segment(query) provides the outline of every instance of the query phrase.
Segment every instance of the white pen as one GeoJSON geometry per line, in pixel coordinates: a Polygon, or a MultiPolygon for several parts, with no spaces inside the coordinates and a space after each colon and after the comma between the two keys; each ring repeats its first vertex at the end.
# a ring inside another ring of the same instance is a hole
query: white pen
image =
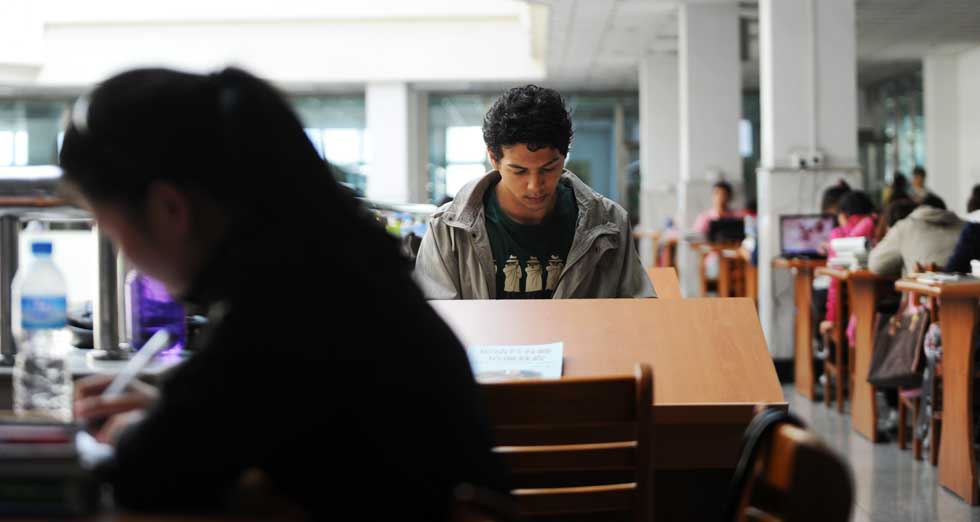
{"type": "Polygon", "coordinates": [[[152,360],[155,355],[170,346],[170,334],[165,328],[156,332],[144,345],[126,364],[122,370],[102,393],[102,398],[109,399],[119,396],[131,382],[152,360]]]}

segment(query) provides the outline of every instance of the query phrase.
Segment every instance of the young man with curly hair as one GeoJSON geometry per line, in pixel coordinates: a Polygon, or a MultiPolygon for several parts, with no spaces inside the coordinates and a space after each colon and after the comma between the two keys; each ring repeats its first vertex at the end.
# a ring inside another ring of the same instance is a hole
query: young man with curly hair
{"type": "Polygon", "coordinates": [[[483,124],[484,139],[493,171],[461,188],[453,202],[444,205],[433,216],[418,253],[415,270],[416,279],[429,299],[517,299],[655,297],[654,290],[641,264],[633,243],[628,215],[622,207],[592,190],[564,167],[573,135],[571,118],[564,99],[557,91],[532,85],[510,89],[497,99],[486,115],[483,124]]]}

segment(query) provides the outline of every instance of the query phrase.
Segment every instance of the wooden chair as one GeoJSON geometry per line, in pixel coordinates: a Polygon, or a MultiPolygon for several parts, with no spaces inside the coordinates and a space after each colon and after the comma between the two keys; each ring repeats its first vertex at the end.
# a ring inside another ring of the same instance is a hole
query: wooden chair
{"type": "Polygon", "coordinates": [[[667,238],[659,245],[659,249],[655,262],[655,266],[668,267],[674,267],[676,270],[677,248],[678,240],[672,237],[671,238],[667,238]]]}
{"type": "Polygon", "coordinates": [[[648,521],[652,519],[652,436],[651,432],[653,395],[652,371],[648,365],[639,364],[633,376],[514,381],[482,384],[481,388],[492,420],[497,445],[494,449],[511,468],[513,493],[524,519],[534,521],[648,521]]]}
{"type": "MultiPolygon", "coordinates": [[[[922,460],[922,441],[914,428],[921,409],[921,389],[919,394],[909,393],[914,390],[900,387],[898,391],[898,447],[902,450],[906,449],[908,444],[908,417],[911,413],[913,457],[917,460],[922,460]]],[[[938,321],[938,299],[927,296],[925,304],[929,314],[930,323],[938,321]]],[[[941,408],[934,408],[930,425],[930,430],[934,435],[938,435],[939,425],[941,418],[941,408]]],[[[938,461],[938,440],[933,437],[930,448],[930,461],[934,466],[938,461]]],[[[935,393],[939,390],[938,384],[941,380],[941,365],[937,365],[933,383],[934,404],[938,404],[935,393]]],[[[940,268],[935,263],[925,264],[915,263],[915,272],[935,271],[940,268]]],[[[913,292],[909,292],[905,297],[910,304],[918,305],[921,297],[913,292]]]]}
{"type": "Polygon", "coordinates": [[[764,521],[769,522],[844,522],[849,520],[853,499],[853,481],[848,466],[795,418],[784,412],[776,410],[768,410],[759,414],[750,425],[746,433],[733,487],[732,496],[725,519],[734,522],[764,521]]]}
{"type": "Polygon", "coordinates": [[[679,286],[679,281],[675,267],[650,267],[646,269],[647,274],[650,279],[655,290],[658,298],[682,298],[679,286]]]}
{"type": "MultiPolygon", "coordinates": [[[[935,365],[935,372],[930,391],[932,397],[933,407],[931,416],[929,420],[929,461],[934,466],[938,465],[939,452],[942,430],[943,410],[942,406],[943,388],[943,365],[941,361],[935,365]]],[[[911,409],[915,418],[917,419],[921,401],[917,398],[906,399],[900,396],[899,407],[899,419],[900,423],[899,441],[900,447],[904,448],[903,430],[907,412],[911,409]]],[[[938,297],[925,297],[925,305],[928,310],[931,322],[938,323],[940,303],[938,297]]],[[[921,450],[922,442],[913,429],[914,450],[916,459],[921,459],[921,450]]],[[[916,271],[938,271],[939,267],[934,263],[923,265],[916,263],[916,271]]],[[[921,299],[918,295],[913,292],[909,292],[909,299],[921,299]]],[[[980,369],[974,373],[974,380],[980,379],[980,369]]]]}
{"type": "Polygon", "coordinates": [[[522,522],[517,505],[512,498],[464,482],[456,487],[453,494],[452,522],[522,522]]]}
{"type": "MultiPolygon", "coordinates": [[[[835,306],[835,319],[831,333],[823,337],[824,346],[829,349],[833,344],[834,350],[833,358],[829,355],[824,361],[824,373],[826,377],[823,387],[824,402],[829,408],[831,399],[830,391],[833,379],[838,412],[844,413],[845,389],[845,378],[850,384],[853,357],[850,356],[850,348],[847,339],[846,330],[850,315],[847,304],[848,294],[845,281],[837,280],[840,288],[835,306]]],[[[847,386],[849,390],[854,386],[847,386]]]]}

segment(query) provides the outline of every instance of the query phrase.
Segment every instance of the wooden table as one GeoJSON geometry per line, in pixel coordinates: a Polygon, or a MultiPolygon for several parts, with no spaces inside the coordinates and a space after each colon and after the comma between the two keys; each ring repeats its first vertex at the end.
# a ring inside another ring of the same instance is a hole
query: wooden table
{"type": "Polygon", "coordinates": [[[975,371],[974,367],[973,334],[977,319],[977,308],[980,297],[980,282],[920,283],[914,280],[904,279],[895,283],[895,288],[900,291],[909,291],[940,298],[939,315],[943,345],[943,423],[939,453],[939,483],[972,505],[980,503],[973,431],[973,387],[975,371]]]}
{"type": "Polygon", "coordinates": [[[827,265],[825,260],[776,258],[772,263],[775,268],[790,269],[794,273],[795,302],[796,310],[794,367],[795,375],[794,379],[797,392],[811,400],[815,399],[814,384],[812,343],[813,331],[813,320],[811,312],[813,275],[816,268],[827,265]]]}
{"type": "Polygon", "coordinates": [[[588,376],[631,373],[636,362],[650,363],[654,373],[654,402],[655,508],[658,520],[703,520],[717,517],[717,509],[724,503],[728,483],[737,458],[741,436],[759,403],[785,409],[786,405],[753,303],[744,299],[647,299],[507,301],[435,301],[431,303],[466,345],[564,343],[564,376],[588,376]]]}

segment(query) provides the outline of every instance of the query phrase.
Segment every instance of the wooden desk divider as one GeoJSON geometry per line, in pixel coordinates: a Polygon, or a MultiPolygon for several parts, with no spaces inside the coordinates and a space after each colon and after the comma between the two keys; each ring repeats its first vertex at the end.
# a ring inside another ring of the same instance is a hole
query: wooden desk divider
{"type": "Polygon", "coordinates": [[[774,267],[793,271],[794,277],[795,301],[796,311],[794,367],[795,373],[794,383],[797,392],[811,400],[815,399],[812,343],[814,328],[811,308],[813,275],[816,268],[826,265],[826,260],[776,258],[773,262],[774,267]]]}
{"type": "Polygon", "coordinates": [[[669,299],[682,298],[676,268],[672,267],[648,267],[646,271],[656,292],[658,298],[665,299],[669,299]]]}
{"type": "Polygon", "coordinates": [[[697,299],[643,299],[492,301],[432,301],[432,305],[467,346],[564,343],[563,377],[614,375],[632,372],[635,363],[647,363],[656,370],[653,399],[655,491],[654,509],[658,520],[700,520],[716,517],[718,506],[723,505],[744,430],[753,417],[757,405],[787,408],[771,357],[767,350],[757,313],[751,301],[745,298],[697,299]]]}

